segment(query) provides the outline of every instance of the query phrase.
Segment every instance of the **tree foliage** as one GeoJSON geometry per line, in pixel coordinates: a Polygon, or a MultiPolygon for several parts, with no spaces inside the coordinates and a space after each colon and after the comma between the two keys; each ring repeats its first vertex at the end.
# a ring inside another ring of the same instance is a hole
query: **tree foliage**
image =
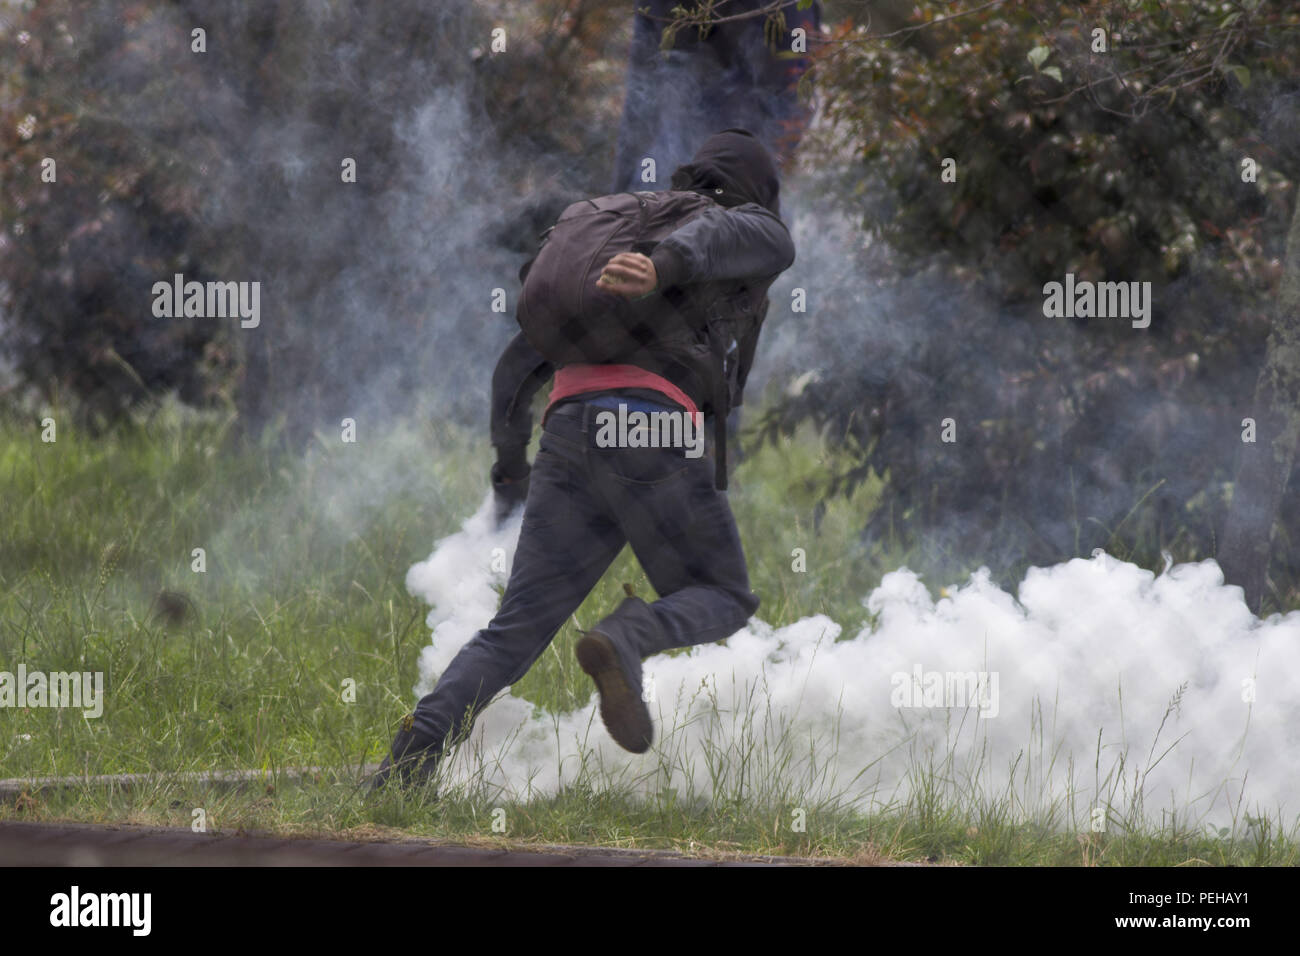
{"type": "Polygon", "coordinates": [[[448,413],[479,406],[486,379],[465,358],[490,352],[509,336],[508,318],[490,311],[491,288],[508,285],[519,257],[539,231],[535,200],[608,175],[600,145],[608,142],[613,106],[596,93],[618,72],[605,47],[620,38],[621,15],[593,1],[496,4],[293,0],[252,4],[226,0],[139,0],[127,3],[50,0],[7,12],[0,109],[6,156],[0,207],[0,313],[8,358],[22,380],[46,395],[75,399],[89,418],[108,418],[173,388],[190,402],[231,401],[249,427],[278,419],[300,434],[367,406],[400,410],[422,391],[445,395],[448,413]],[[261,281],[262,323],[254,330],[214,318],[158,319],[151,314],[151,285],[180,273],[188,280],[261,281]],[[41,160],[57,161],[57,182],[41,182],[41,160]],[[356,182],[343,181],[343,159],[357,162],[356,182]],[[498,28],[509,55],[497,55],[492,46],[498,28]],[[204,50],[197,50],[194,30],[204,30],[204,50]]]}
{"type": "MultiPolygon", "coordinates": [[[[825,364],[765,419],[769,435],[813,420],[848,448],[852,465],[828,478],[830,490],[848,489],[872,472],[888,478],[886,505],[872,517],[867,533],[900,532],[963,564],[988,562],[1005,571],[1029,563],[1049,563],[1102,546],[1156,564],[1161,548],[1197,558],[1213,553],[1262,355],[1300,168],[1300,13],[1284,4],[1217,2],[1066,4],[1048,0],[982,5],[953,18],[953,4],[921,1],[911,17],[876,17],[869,27],[844,19],[819,54],[816,79],[829,125],[811,144],[815,165],[844,172],[833,184],[877,241],[868,265],[889,308],[864,354],[835,348],[847,317],[872,306],[824,289],[811,324],[825,364]],[[1084,281],[1151,281],[1155,308],[1149,329],[1114,318],[1045,318],[1044,285],[1069,273],[1084,281]],[[940,441],[944,418],[956,420],[957,442],[940,441]],[[1255,182],[1242,181],[1246,158],[1259,167],[1255,182]],[[941,178],[945,158],[955,161],[955,183],[941,178]]],[[[1293,575],[1300,567],[1296,542],[1282,540],[1281,556],[1293,575]]],[[[1294,527],[1300,511],[1292,500],[1282,523],[1294,527]]]]}

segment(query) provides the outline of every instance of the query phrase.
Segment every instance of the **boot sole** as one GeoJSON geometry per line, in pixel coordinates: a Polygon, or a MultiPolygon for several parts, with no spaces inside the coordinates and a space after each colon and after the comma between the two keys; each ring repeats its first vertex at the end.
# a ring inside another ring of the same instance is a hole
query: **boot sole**
{"type": "Polygon", "coordinates": [[[653,738],[653,727],[648,708],[640,696],[629,683],[620,664],[617,652],[608,637],[597,632],[590,632],[578,641],[575,651],[579,664],[595,683],[600,700],[600,714],[609,734],[622,747],[632,753],[644,753],[649,749],[653,738]]]}

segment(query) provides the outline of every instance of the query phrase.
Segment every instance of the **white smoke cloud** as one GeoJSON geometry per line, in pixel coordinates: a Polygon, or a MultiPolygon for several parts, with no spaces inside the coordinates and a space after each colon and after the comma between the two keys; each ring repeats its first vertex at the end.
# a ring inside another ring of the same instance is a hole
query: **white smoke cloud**
{"type": "Polygon", "coordinates": [[[522,519],[522,510],[518,510],[499,530],[494,527],[492,496],[490,492],[475,514],[465,521],[461,530],[441,540],[429,558],[410,567],[406,579],[407,590],[433,605],[425,623],[432,629],[432,643],[422,651],[419,663],[420,678],[415,691],[422,696],[432,690],[438,676],[475,633],[489,622],[499,603],[498,585],[503,587],[508,574],[493,568],[508,568],[512,562],[522,519]]]}
{"type": "MultiPolygon", "coordinates": [[[[475,756],[452,762],[452,781],[474,778],[515,797],[555,793],[585,771],[648,796],[670,790],[696,801],[741,796],[796,806],[852,803],[864,810],[905,803],[928,767],[934,784],[959,806],[1010,798],[1021,817],[1086,828],[1094,808],[1107,808],[1108,829],[1176,811],[1184,822],[1227,826],[1244,811],[1295,816],[1295,776],[1288,755],[1296,751],[1300,705],[1288,682],[1300,666],[1300,612],[1259,620],[1248,611],[1239,588],[1226,586],[1214,561],[1176,566],[1159,575],[1100,553],[1029,572],[1013,597],[980,572],[936,601],[911,570],[892,571],[864,600],[876,623],[844,641],[839,624],[820,614],[776,630],[757,619],[723,645],[701,645],[688,654],[647,659],[644,679],[655,686],[656,745],[645,756],[628,754],[610,741],[591,702],[574,713],[549,713],[505,691],[479,718],[467,752],[475,756]],[[996,676],[997,709],[894,707],[892,675],[925,672],[986,672],[996,676]]],[[[491,529],[489,500],[408,574],[408,588],[432,604],[433,640],[420,657],[420,694],[495,611],[505,575],[489,568],[493,547],[512,557],[520,519],[498,533],[491,529]]]]}

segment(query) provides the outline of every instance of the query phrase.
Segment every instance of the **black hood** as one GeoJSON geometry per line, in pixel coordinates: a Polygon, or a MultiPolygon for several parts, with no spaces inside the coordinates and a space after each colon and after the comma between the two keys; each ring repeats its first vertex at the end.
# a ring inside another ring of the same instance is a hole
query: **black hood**
{"type": "Polygon", "coordinates": [[[767,149],[752,133],[742,129],[728,129],[711,136],[701,147],[690,162],[679,166],[672,175],[672,189],[700,191],[727,207],[756,202],[779,216],[779,181],[777,169],[767,149]]]}

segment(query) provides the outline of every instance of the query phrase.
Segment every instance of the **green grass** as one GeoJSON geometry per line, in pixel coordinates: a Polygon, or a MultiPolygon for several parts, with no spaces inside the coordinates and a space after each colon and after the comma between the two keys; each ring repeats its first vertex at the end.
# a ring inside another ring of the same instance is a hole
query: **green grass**
{"type": "MultiPolygon", "coordinates": [[[[37,421],[8,415],[0,431],[0,669],[104,671],[110,704],[98,720],[60,709],[0,710],[0,777],[257,769],[317,766],[346,772],[381,756],[401,715],[410,709],[428,607],[405,591],[404,574],[471,513],[483,497],[489,453],[482,436],[434,425],[430,415],[361,430],[357,445],[323,434],[303,453],[287,455],[273,437],[258,445],[235,438],[230,421],[165,407],[145,420],[93,438],[60,421],[57,443],[41,443],[37,421]],[[160,591],[184,595],[185,620],[170,624],[159,611],[160,591]],[[194,548],[205,550],[206,572],[191,570],[194,548]],[[355,703],[342,699],[346,681],[355,682],[355,703]]],[[[1129,825],[1122,836],[1080,835],[1061,825],[1019,823],[1011,795],[944,803],[941,767],[919,768],[912,801],[865,815],[840,796],[804,806],[788,773],[794,741],[718,750],[700,774],[712,783],[711,798],[690,800],[663,789],[648,801],[634,795],[632,783],[585,766],[563,793],[522,802],[505,800],[476,778],[433,803],[395,796],[371,803],[329,772],[321,780],[225,794],[167,780],[129,793],[87,788],[0,804],[0,818],[136,821],[189,826],[194,807],[204,807],[211,828],[370,835],[393,832],[460,840],[596,844],[845,857],[1000,863],[1297,863],[1296,841],[1276,822],[1262,822],[1227,840],[1173,827],[1157,833],[1129,825]],[[727,765],[755,754],[773,762],[735,778],[727,765]]],[[[825,612],[853,636],[868,620],[860,598],[909,556],[861,544],[857,534],[879,490],[872,485],[819,511],[811,480],[828,466],[816,437],[807,435],[747,459],[731,490],[763,619],[777,626],[825,612]],[[807,573],[791,570],[794,548],[806,551],[807,573]]],[[[592,688],[572,657],[576,628],[571,623],[512,692],[553,713],[586,705],[592,688]]],[[[653,593],[627,550],[575,616],[586,626],[617,606],[624,582],[653,593]]]]}

